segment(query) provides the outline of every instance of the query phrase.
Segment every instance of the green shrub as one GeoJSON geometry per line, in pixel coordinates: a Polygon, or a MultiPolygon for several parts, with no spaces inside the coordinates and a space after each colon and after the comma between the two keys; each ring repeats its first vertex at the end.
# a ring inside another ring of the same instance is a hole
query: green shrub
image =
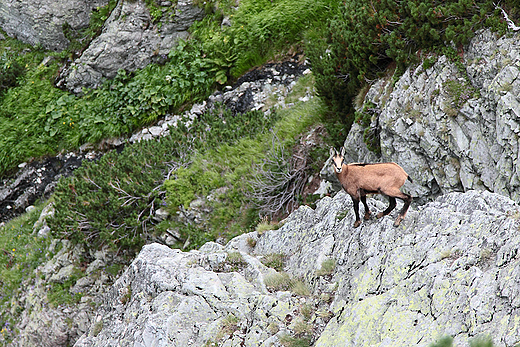
{"type": "MultiPolygon", "coordinates": [[[[213,189],[229,184],[223,175],[223,165],[237,166],[237,163],[215,162],[209,156],[207,160],[197,153],[207,146],[211,148],[209,152],[216,151],[211,147],[220,145],[217,149],[223,153],[227,153],[225,143],[235,143],[238,139],[251,137],[269,126],[277,117],[267,118],[260,112],[232,115],[230,111],[219,107],[216,111],[202,115],[194,120],[189,129],[180,121],[178,127],[170,128],[170,136],[157,141],[148,141],[127,145],[121,153],[114,151],[108,153],[96,162],[86,163],[76,171],[74,176],[60,180],[55,191],[56,214],[50,221],[51,228],[57,238],[65,238],[77,243],[84,243],[94,247],[105,245],[128,250],[132,252],[138,251],[156,227],[156,223],[153,219],[153,214],[166,200],[174,211],[181,205],[187,207],[196,196],[207,194],[213,189]],[[193,160],[193,164],[186,168],[186,160],[193,160]],[[171,179],[165,181],[169,174],[171,179]]],[[[226,202],[215,208],[214,224],[223,226],[236,215],[228,209],[235,208],[242,202],[236,198],[237,191],[227,193],[226,202]],[[233,199],[234,203],[226,203],[233,199]]],[[[189,240],[190,248],[197,247],[210,240],[206,231],[196,229],[192,226],[183,225],[180,233],[184,241],[189,240]]]]}
{"type": "Polygon", "coordinates": [[[8,89],[17,85],[17,79],[21,76],[24,71],[23,66],[16,60],[9,56],[8,56],[7,52],[3,52],[0,56],[0,97],[8,89]]]}
{"type": "Polygon", "coordinates": [[[56,214],[49,222],[55,237],[68,239],[76,243],[84,243],[92,247],[104,245],[135,251],[140,249],[147,236],[147,231],[155,225],[151,215],[161,204],[161,187],[168,169],[168,165],[180,157],[179,151],[184,151],[173,138],[165,138],[160,141],[146,141],[126,146],[120,155],[115,151],[109,152],[96,162],[85,163],[76,171],[74,176],[59,181],[55,191],[56,214]]]}

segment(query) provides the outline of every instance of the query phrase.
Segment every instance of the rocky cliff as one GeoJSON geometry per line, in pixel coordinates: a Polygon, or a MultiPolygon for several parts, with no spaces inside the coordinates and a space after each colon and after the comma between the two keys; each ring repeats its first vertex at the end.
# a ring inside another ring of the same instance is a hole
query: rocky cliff
{"type": "MultiPolygon", "coordinates": [[[[503,196],[487,192],[470,191],[445,195],[419,209],[412,209],[401,226],[394,229],[392,217],[364,222],[360,228],[353,229],[352,200],[343,192],[321,199],[315,210],[303,205],[285,220],[281,228],[260,234],[254,232],[237,237],[224,246],[209,242],[198,251],[184,252],[156,244],[147,245],[110,290],[94,317],[94,322],[74,346],[279,346],[296,341],[322,346],[426,346],[443,335],[453,335],[457,346],[467,346],[472,337],[490,335],[496,346],[513,346],[520,342],[520,307],[518,283],[520,279],[519,226],[520,209],[514,202],[503,196]],[[276,270],[265,265],[272,265],[276,254],[284,263],[276,270]]],[[[381,210],[385,207],[381,202],[369,199],[371,209],[381,210]]]]}
{"type": "Polygon", "coordinates": [[[356,123],[345,143],[351,161],[396,161],[413,177],[416,184],[409,189],[413,196],[426,199],[452,191],[466,191],[472,189],[484,189],[502,194],[516,201],[520,200],[519,160],[520,110],[520,33],[499,37],[489,31],[483,31],[478,33],[461,53],[460,63],[456,63],[444,56],[433,56],[429,58],[430,65],[425,63],[410,67],[394,85],[391,78],[382,79],[373,84],[366,95],[363,110],[372,116],[371,129],[380,136],[381,155],[369,151],[363,141],[363,129],[356,123]]]}

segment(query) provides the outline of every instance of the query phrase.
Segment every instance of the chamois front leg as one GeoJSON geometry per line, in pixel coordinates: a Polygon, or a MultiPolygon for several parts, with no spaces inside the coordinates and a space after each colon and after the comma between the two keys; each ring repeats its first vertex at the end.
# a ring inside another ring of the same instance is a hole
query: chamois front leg
{"type": "Polygon", "coordinates": [[[359,214],[359,199],[357,198],[352,197],[354,210],[355,215],[356,219],[354,224],[354,228],[358,228],[361,223],[361,222],[359,214]]]}

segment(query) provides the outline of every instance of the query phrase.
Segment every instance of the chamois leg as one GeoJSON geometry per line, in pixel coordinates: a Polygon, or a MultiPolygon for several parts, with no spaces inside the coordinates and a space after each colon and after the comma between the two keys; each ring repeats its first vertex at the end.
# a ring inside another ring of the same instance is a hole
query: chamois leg
{"type": "Polygon", "coordinates": [[[364,218],[365,220],[369,220],[370,219],[371,211],[370,211],[366,201],[366,192],[362,189],[360,189],[360,198],[362,203],[363,203],[365,210],[364,218]]]}
{"type": "Polygon", "coordinates": [[[354,228],[357,228],[361,223],[361,221],[359,215],[359,199],[352,197],[354,209],[354,211],[356,219],[354,224],[354,228]]]}
{"type": "Polygon", "coordinates": [[[380,218],[384,216],[389,214],[396,206],[396,201],[395,197],[391,196],[388,196],[389,200],[389,204],[388,208],[384,211],[377,214],[377,218],[380,218]]]}
{"type": "Polygon", "coordinates": [[[400,212],[394,224],[395,227],[399,226],[401,222],[404,218],[411,203],[413,198],[410,195],[406,194],[403,193],[403,197],[400,199],[403,199],[404,203],[403,207],[400,212]]]}

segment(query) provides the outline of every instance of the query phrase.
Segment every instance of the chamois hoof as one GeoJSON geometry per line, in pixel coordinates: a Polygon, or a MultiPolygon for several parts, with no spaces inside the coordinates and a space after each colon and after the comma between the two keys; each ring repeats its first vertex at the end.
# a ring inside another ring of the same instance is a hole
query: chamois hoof
{"type": "Polygon", "coordinates": [[[401,216],[398,216],[394,223],[394,227],[398,227],[403,219],[405,219],[401,216]]]}
{"type": "Polygon", "coordinates": [[[384,213],[383,212],[379,212],[377,215],[377,219],[379,219],[383,217],[384,215],[384,213]]]}
{"type": "Polygon", "coordinates": [[[359,227],[361,223],[361,222],[362,221],[359,220],[355,221],[355,222],[353,226],[355,228],[359,227]]]}
{"type": "Polygon", "coordinates": [[[369,211],[365,213],[364,218],[365,220],[369,220],[371,216],[371,212],[369,211]]]}

